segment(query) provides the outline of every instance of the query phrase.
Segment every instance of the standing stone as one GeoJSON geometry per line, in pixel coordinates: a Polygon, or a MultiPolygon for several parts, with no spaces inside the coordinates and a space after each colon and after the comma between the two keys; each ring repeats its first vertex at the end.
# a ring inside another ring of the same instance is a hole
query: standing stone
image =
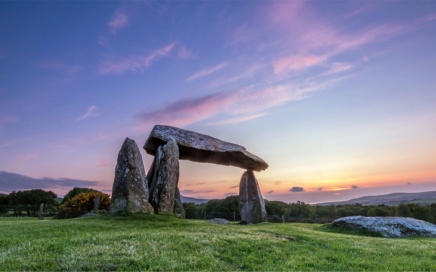
{"type": "Polygon", "coordinates": [[[110,207],[111,212],[117,212],[122,211],[124,212],[135,213],[139,212],[144,213],[154,213],[154,210],[148,201],[149,197],[149,191],[142,159],[140,152],[136,144],[133,140],[126,138],[118,154],[117,164],[115,174],[112,192],[111,209],[110,207]]]}
{"type": "Polygon", "coordinates": [[[256,179],[252,170],[248,170],[242,175],[239,187],[240,190],[239,195],[239,200],[238,204],[241,217],[241,221],[244,221],[248,224],[254,223],[258,223],[266,221],[267,217],[264,200],[262,196],[256,179]]]}
{"type": "Polygon", "coordinates": [[[44,203],[42,203],[41,202],[40,207],[38,215],[38,220],[42,220],[44,219],[43,215],[44,203]]]}
{"type": "Polygon", "coordinates": [[[100,196],[99,195],[95,197],[94,204],[93,212],[94,214],[98,214],[98,209],[100,200],[100,196]]]}
{"type": "Polygon", "coordinates": [[[166,144],[158,147],[155,157],[154,162],[148,174],[148,178],[150,178],[150,201],[155,210],[156,213],[174,213],[174,206],[178,181],[179,179],[179,150],[176,141],[173,139],[166,144]]]}
{"type": "Polygon", "coordinates": [[[185,218],[185,213],[181,199],[180,194],[179,188],[177,186],[174,201],[174,214],[178,217],[185,218]]]}

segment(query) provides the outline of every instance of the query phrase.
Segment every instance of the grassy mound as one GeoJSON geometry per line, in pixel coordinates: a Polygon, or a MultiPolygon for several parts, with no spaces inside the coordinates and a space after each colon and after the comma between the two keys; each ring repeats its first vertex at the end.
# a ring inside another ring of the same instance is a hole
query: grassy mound
{"type": "Polygon", "coordinates": [[[184,220],[168,215],[128,215],[120,214],[62,220],[48,220],[38,221],[34,218],[0,218],[0,270],[154,270],[325,270],[379,270],[436,270],[436,261],[434,253],[436,246],[436,239],[428,238],[388,239],[337,231],[321,225],[297,224],[277,224],[241,225],[234,223],[227,225],[210,224],[204,221],[184,220]]]}

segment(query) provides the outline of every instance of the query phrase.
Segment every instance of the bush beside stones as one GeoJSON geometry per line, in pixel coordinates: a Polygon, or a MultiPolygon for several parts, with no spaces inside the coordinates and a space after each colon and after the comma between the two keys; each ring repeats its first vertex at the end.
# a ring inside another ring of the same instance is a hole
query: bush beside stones
{"type": "Polygon", "coordinates": [[[94,205],[94,201],[97,196],[100,196],[100,200],[98,210],[109,210],[111,199],[110,201],[109,195],[99,192],[92,192],[90,193],[82,193],[72,198],[68,201],[63,204],[59,207],[59,211],[55,218],[56,219],[65,219],[77,217],[83,215],[88,212],[93,210],[94,205]]]}

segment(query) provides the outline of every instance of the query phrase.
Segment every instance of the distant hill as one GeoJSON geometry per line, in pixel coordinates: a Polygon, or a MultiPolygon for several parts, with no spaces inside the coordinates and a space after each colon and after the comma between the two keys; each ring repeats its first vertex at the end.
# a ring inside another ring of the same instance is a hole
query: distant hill
{"type": "Polygon", "coordinates": [[[408,203],[425,204],[436,203],[436,191],[428,191],[430,192],[410,193],[395,193],[383,195],[373,196],[366,196],[345,201],[336,202],[318,203],[317,205],[327,206],[328,205],[338,205],[357,204],[355,203],[362,204],[373,204],[398,205],[402,203],[408,203]]]}
{"type": "Polygon", "coordinates": [[[0,193],[0,196],[7,196],[7,194],[0,193]]]}
{"type": "Polygon", "coordinates": [[[209,199],[200,199],[189,197],[185,197],[181,195],[181,199],[182,203],[190,203],[201,204],[206,203],[211,200],[209,199]]]}

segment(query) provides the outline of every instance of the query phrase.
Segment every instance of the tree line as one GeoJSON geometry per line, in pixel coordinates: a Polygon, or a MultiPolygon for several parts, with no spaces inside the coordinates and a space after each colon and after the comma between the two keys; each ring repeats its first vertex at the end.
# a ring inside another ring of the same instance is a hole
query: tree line
{"type": "MultiPolygon", "coordinates": [[[[265,200],[265,206],[268,216],[268,222],[294,222],[317,223],[327,223],[341,217],[362,215],[360,216],[391,216],[410,217],[436,224],[436,203],[426,206],[415,204],[401,204],[397,206],[379,205],[364,205],[360,204],[348,205],[333,205],[327,206],[315,205],[311,205],[298,201],[295,203],[287,203],[279,201],[271,201],[265,200]]],[[[0,215],[5,216],[37,216],[41,202],[44,203],[44,214],[52,216],[61,213],[63,214],[62,218],[68,218],[72,215],[77,216],[84,214],[92,207],[95,195],[101,195],[102,199],[100,208],[108,211],[110,203],[109,195],[106,195],[94,189],[76,187],[68,192],[60,203],[53,192],[36,189],[24,191],[14,191],[7,195],[0,195],[0,215]]],[[[234,221],[239,221],[240,217],[238,205],[238,196],[230,196],[224,199],[215,199],[203,204],[187,203],[183,203],[186,219],[200,219],[223,218],[234,221]]]]}
{"type": "MultiPolygon", "coordinates": [[[[279,201],[271,201],[265,200],[265,206],[268,216],[268,222],[283,222],[283,218],[287,222],[324,223],[330,222],[341,217],[352,216],[389,216],[410,217],[436,224],[436,203],[426,206],[415,204],[401,204],[396,206],[380,205],[364,205],[360,204],[348,205],[331,205],[327,206],[315,205],[311,205],[298,201],[295,203],[287,203],[279,201]]],[[[190,219],[209,219],[219,217],[229,220],[240,220],[238,204],[238,196],[230,196],[224,199],[212,200],[203,204],[187,203],[183,203],[185,211],[185,218],[190,219]]]]}

